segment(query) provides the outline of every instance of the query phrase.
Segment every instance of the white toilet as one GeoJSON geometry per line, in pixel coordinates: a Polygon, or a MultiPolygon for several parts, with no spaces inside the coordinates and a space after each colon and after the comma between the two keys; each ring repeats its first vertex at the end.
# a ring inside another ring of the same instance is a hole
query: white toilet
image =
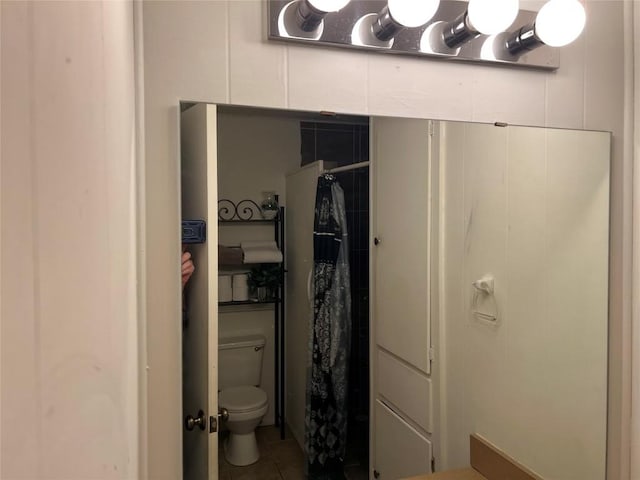
{"type": "Polygon", "coordinates": [[[230,464],[240,466],[250,465],[258,460],[260,456],[255,435],[255,430],[268,410],[268,402],[266,393],[258,387],[261,377],[263,355],[265,343],[265,337],[258,335],[249,336],[220,338],[219,343],[219,407],[227,409],[229,415],[226,425],[230,433],[224,445],[225,458],[230,464]]]}

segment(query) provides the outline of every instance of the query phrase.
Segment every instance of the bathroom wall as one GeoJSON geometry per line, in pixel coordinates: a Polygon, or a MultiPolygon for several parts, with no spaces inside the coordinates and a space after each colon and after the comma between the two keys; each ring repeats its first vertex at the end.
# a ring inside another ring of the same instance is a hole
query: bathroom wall
{"type": "Polygon", "coordinates": [[[3,479],[63,478],[68,479],[133,479],[145,475],[144,447],[139,463],[139,434],[145,424],[139,409],[139,389],[145,384],[138,374],[145,362],[138,357],[136,207],[136,149],[134,73],[133,2],[17,2],[0,1],[1,81],[1,268],[0,419],[2,465],[0,475],[3,479]]]}
{"type": "MultiPolygon", "coordinates": [[[[275,191],[279,196],[279,204],[286,207],[285,174],[300,167],[300,121],[283,117],[276,117],[260,111],[226,111],[218,115],[218,169],[219,197],[237,202],[243,199],[251,199],[260,204],[262,191],[275,191]]],[[[267,341],[265,349],[261,385],[268,395],[270,406],[261,424],[268,425],[275,423],[274,410],[275,365],[274,309],[270,306],[236,306],[219,308],[219,337],[257,333],[264,335],[267,341]]],[[[219,230],[220,242],[227,245],[238,245],[240,241],[248,239],[273,240],[274,231],[272,225],[222,225],[219,230]]]]}
{"type": "MultiPolygon", "coordinates": [[[[630,210],[623,200],[629,192],[630,162],[622,157],[623,111],[623,1],[586,1],[590,16],[584,34],[572,45],[561,50],[560,69],[554,72],[484,66],[325,48],[314,48],[266,41],[264,26],[264,1],[257,0],[194,2],[190,1],[145,2],[142,6],[144,29],[144,73],[146,156],[146,207],[144,224],[147,240],[146,246],[148,382],[148,414],[150,418],[176,418],[173,422],[150,422],[147,434],[149,441],[149,475],[159,479],[178,479],[181,471],[180,372],[180,335],[174,323],[180,312],[177,218],[178,220],[178,100],[197,100],[217,103],[319,111],[324,110],[352,113],[475,121],[613,130],[612,230],[610,326],[610,399],[609,478],[625,478],[626,454],[621,445],[628,431],[628,421],[622,422],[627,397],[623,395],[623,369],[627,361],[623,336],[629,320],[624,312],[629,285],[622,280],[632,262],[623,257],[623,226],[630,223],[630,210]]],[[[524,7],[538,8],[542,2],[523,2],[524,7]]]]}
{"type": "Polygon", "coordinates": [[[249,198],[260,204],[263,191],[275,191],[279,196],[280,205],[286,205],[285,174],[301,167],[301,157],[300,120],[283,116],[276,116],[265,110],[236,110],[232,112],[228,109],[219,113],[218,136],[219,163],[218,167],[219,181],[219,197],[236,201],[249,198]]]}
{"type": "Polygon", "coordinates": [[[478,433],[524,465],[548,479],[605,479],[606,430],[609,179],[609,139],[606,133],[512,127],[445,122],[441,158],[444,214],[442,235],[444,277],[441,316],[439,320],[442,363],[441,427],[444,468],[458,468],[468,464],[469,433],[478,433]],[[487,273],[495,275],[495,305],[486,300],[474,306],[472,282],[487,273]],[[496,326],[473,316],[475,310],[499,314],[496,326]]]}

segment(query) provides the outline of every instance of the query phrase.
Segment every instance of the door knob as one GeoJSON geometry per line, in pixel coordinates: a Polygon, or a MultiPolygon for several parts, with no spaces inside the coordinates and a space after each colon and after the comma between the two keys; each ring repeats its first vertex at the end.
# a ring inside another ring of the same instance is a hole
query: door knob
{"type": "Polygon", "coordinates": [[[197,425],[201,430],[205,430],[206,426],[206,418],[204,412],[200,409],[196,418],[190,415],[185,418],[185,427],[188,431],[192,431],[197,425]]]}
{"type": "Polygon", "coordinates": [[[229,417],[229,411],[223,407],[219,409],[217,417],[210,416],[209,422],[210,424],[209,429],[209,433],[214,433],[218,431],[219,426],[223,421],[227,421],[229,417]]]}
{"type": "Polygon", "coordinates": [[[221,422],[222,421],[227,421],[229,417],[229,413],[227,409],[223,407],[219,409],[219,413],[218,416],[221,422]]]}

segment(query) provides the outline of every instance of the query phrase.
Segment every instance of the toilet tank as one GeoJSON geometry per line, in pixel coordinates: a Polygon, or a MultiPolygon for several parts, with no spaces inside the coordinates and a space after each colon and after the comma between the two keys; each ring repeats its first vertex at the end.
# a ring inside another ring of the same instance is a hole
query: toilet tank
{"type": "Polygon", "coordinates": [[[263,354],[266,341],[264,337],[260,335],[248,335],[244,336],[219,338],[218,359],[219,372],[218,381],[218,389],[221,390],[225,388],[237,386],[259,386],[261,378],[263,354]]]}

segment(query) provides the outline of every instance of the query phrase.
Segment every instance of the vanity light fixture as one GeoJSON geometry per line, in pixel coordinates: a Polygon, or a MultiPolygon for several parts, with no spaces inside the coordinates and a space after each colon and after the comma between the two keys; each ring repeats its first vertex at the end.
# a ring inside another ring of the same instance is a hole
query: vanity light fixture
{"type": "Polygon", "coordinates": [[[327,14],[331,12],[337,12],[346,6],[350,0],[300,0],[298,3],[297,13],[298,23],[299,27],[304,31],[308,32],[316,30],[327,14]]]}
{"type": "Polygon", "coordinates": [[[364,15],[356,22],[351,33],[351,41],[353,45],[385,48],[390,49],[394,43],[394,37],[407,28],[421,27],[430,21],[438,10],[440,0],[389,0],[379,12],[364,15]]]}
{"type": "Polygon", "coordinates": [[[397,33],[406,28],[413,28],[423,26],[432,19],[439,7],[440,0],[388,0],[388,4],[378,13],[372,25],[372,32],[375,37],[382,41],[390,41],[397,33]]]}
{"type": "Polygon", "coordinates": [[[558,47],[564,46],[577,38],[585,27],[586,15],[582,0],[548,0],[538,12],[519,9],[519,0],[362,0],[268,0],[269,39],[320,45],[431,57],[459,61],[487,62],[552,70],[559,67],[558,47]]]}
{"type": "Polygon", "coordinates": [[[469,41],[482,34],[487,35],[494,35],[509,28],[516,18],[519,11],[519,0],[469,0],[468,8],[452,22],[446,25],[443,29],[443,34],[442,38],[447,47],[452,49],[458,47],[462,44],[469,41]]]}
{"type": "Polygon", "coordinates": [[[285,6],[281,11],[278,20],[278,26],[281,34],[286,37],[297,36],[317,40],[322,35],[324,26],[323,21],[326,15],[333,12],[338,12],[348,4],[351,0],[294,0],[285,6]]]}
{"type": "Polygon", "coordinates": [[[521,28],[506,40],[506,48],[511,55],[518,56],[546,44],[552,47],[560,47],[568,45],[578,38],[583,31],[586,21],[586,14],[583,4],[578,0],[550,0],[540,9],[533,24],[529,24],[521,28]]]}

